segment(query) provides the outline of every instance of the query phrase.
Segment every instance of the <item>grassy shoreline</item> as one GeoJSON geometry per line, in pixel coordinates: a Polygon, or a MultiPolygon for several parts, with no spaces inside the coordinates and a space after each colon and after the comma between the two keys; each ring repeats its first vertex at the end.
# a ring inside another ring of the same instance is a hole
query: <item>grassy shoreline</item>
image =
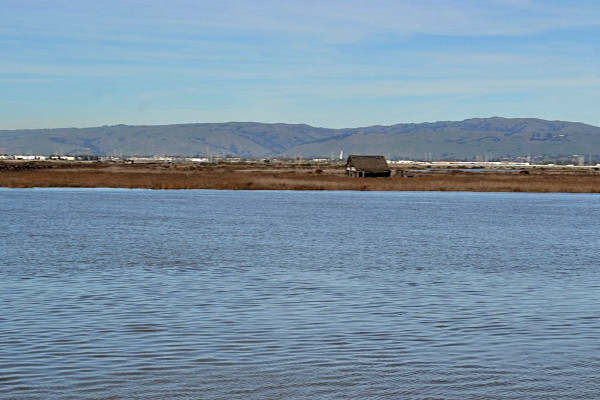
{"type": "Polygon", "coordinates": [[[401,177],[394,173],[392,178],[346,178],[343,166],[303,166],[288,164],[275,166],[226,164],[209,166],[193,164],[118,164],[93,162],[57,163],[39,162],[33,163],[1,162],[0,167],[0,187],[20,188],[43,187],[89,187],[165,189],[217,189],[240,190],[348,190],[371,191],[461,191],[484,192],[535,192],[600,193],[600,172],[592,170],[586,171],[570,171],[562,169],[497,170],[475,171],[441,169],[437,170],[427,170],[411,169],[411,177],[401,177]]]}

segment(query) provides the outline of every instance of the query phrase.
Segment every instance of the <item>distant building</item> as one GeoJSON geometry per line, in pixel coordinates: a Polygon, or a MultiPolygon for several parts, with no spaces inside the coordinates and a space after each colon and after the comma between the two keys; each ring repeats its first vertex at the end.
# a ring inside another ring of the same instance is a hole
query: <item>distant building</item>
{"type": "Polygon", "coordinates": [[[11,157],[15,160],[25,160],[29,161],[40,160],[46,160],[47,158],[46,156],[34,155],[14,155],[11,157]]]}
{"type": "Polygon", "coordinates": [[[347,160],[346,167],[346,175],[354,177],[391,177],[391,170],[388,166],[388,164],[384,156],[374,156],[350,155],[347,160]]]}

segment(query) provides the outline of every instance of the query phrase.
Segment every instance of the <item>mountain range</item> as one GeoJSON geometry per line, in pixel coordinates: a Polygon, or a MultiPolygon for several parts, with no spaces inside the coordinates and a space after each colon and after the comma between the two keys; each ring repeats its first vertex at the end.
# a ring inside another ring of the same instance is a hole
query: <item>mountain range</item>
{"type": "Polygon", "coordinates": [[[319,128],[303,124],[264,123],[250,122],[202,123],[144,126],[122,125],[82,128],[0,130],[0,154],[91,155],[141,155],[221,156],[255,158],[274,157],[331,158],[343,154],[381,154],[391,159],[470,159],[476,157],[496,158],[500,157],[585,155],[596,156],[600,154],[600,127],[580,123],[529,118],[512,118],[493,117],[468,119],[463,121],[444,121],[429,123],[415,123],[340,129],[319,128]]]}

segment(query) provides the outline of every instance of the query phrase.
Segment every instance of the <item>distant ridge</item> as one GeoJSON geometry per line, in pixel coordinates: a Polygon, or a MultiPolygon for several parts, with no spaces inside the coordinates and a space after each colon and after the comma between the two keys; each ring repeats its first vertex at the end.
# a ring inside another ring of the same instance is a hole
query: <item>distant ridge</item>
{"type": "Polygon", "coordinates": [[[222,156],[256,158],[283,156],[309,158],[321,157],[328,158],[336,156],[343,150],[345,154],[382,154],[391,159],[468,159],[476,157],[496,158],[503,157],[522,157],[532,155],[563,156],[576,154],[597,157],[600,153],[600,127],[580,123],[529,118],[512,118],[492,117],[467,119],[463,121],[444,121],[429,123],[415,123],[340,129],[318,128],[303,124],[263,123],[249,122],[203,123],[145,126],[122,125],[80,128],[0,130],[0,154],[42,154],[141,155],[222,156]]]}

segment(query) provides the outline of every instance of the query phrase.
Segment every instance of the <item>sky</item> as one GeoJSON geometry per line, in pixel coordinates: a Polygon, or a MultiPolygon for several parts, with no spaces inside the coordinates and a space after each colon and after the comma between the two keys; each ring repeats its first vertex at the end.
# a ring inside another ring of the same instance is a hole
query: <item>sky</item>
{"type": "Polygon", "coordinates": [[[0,0],[0,129],[83,127],[123,124],[140,125],[241,121],[299,123],[331,128],[459,120],[477,117],[527,117],[578,122],[600,126],[600,3],[596,0],[331,0],[92,0],[0,0]]]}

